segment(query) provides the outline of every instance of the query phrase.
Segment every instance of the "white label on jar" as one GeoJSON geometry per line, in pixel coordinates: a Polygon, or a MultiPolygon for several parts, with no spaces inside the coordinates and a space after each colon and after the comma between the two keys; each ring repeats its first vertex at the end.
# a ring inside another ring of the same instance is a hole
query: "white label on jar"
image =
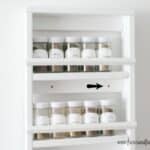
{"type": "Polygon", "coordinates": [[[48,58],[48,52],[44,49],[37,49],[33,51],[33,58],[48,58]]]}
{"type": "Polygon", "coordinates": [[[52,125],[59,124],[65,124],[66,122],[66,117],[64,115],[58,114],[53,114],[51,117],[51,123],[52,125]]]}
{"type": "Polygon", "coordinates": [[[63,50],[59,49],[51,49],[49,53],[49,57],[53,59],[57,59],[64,58],[64,55],[63,50]]]}
{"type": "Polygon", "coordinates": [[[98,57],[102,58],[100,57],[111,57],[112,55],[112,50],[109,48],[102,48],[98,50],[98,55],[97,53],[98,57]]]}
{"type": "Polygon", "coordinates": [[[116,121],[116,115],[112,112],[105,112],[101,114],[101,122],[105,123],[114,122],[116,121]]]}
{"type": "Polygon", "coordinates": [[[68,115],[68,123],[71,124],[75,124],[73,123],[77,124],[75,123],[79,124],[77,123],[82,123],[82,116],[80,114],[74,113],[72,113],[68,115]]]}
{"type": "Polygon", "coordinates": [[[80,58],[80,49],[78,48],[70,48],[66,50],[66,58],[80,58]]]}
{"type": "Polygon", "coordinates": [[[99,121],[99,119],[98,114],[94,113],[86,113],[84,116],[84,123],[98,123],[99,121]]]}
{"type": "Polygon", "coordinates": [[[48,116],[36,116],[35,121],[35,125],[49,125],[49,121],[50,121],[48,116]]]}
{"type": "Polygon", "coordinates": [[[93,49],[83,49],[82,54],[82,58],[96,58],[96,51],[93,49]]]}

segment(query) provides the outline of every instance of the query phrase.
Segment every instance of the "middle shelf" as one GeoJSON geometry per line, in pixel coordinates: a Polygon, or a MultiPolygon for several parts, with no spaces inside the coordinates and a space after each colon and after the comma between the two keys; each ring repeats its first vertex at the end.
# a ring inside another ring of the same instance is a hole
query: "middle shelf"
{"type": "Polygon", "coordinates": [[[93,79],[109,79],[113,80],[120,79],[124,79],[129,77],[129,73],[127,72],[92,72],[94,73],[91,72],[87,73],[34,73],[33,76],[33,80],[36,81],[45,81],[52,80],[50,81],[67,80],[76,80],[93,79]]]}

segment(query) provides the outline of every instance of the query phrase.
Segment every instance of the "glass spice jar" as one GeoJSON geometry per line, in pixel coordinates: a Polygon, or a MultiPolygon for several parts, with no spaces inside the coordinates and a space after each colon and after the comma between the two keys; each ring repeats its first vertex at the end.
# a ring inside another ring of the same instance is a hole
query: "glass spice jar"
{"type": "MultiPolygon", "coordinates": [[[[106,37],[98,37],[97,40],[97,45],[98,43],[97,50],[97,54],[98,58],[110,58],[112,56],[112,52],[110,44],[110,39],[106,37]]],[[[100,64],[99,67],[99,71],[103,72],[107,72],[111,70],[110,65],[100,64]]]]}
{"type": "MultiPolygon", "coordinates": [[[[49,51],[49,58],[52,59],[64,59],[64,55],[63,46],[64,38],[60,37],[51,37],[49,41],[49,43],[51,46],[50,50],[49,51]]],[[[55,65],[51,66],[51,72],[64,72],[64,66],[58,65],[55,65]]]]}
{"type": "MultiPolygon", "coordinates": [[[[68,104],[68,124],[81,124],[82,122],[83,107],[82,102],[76,101],[69,101],[68,104]]],[[[70,134],[70,137],[80,137],[82,136],[82,132],[80,131],[76,131],[68,133],[70,134]]]]}
{"type": "MultiPolygon", "coordinates": [[[[84,115],[84,123],[86,124],[90,124],[99,123],[99,119],[98,110],[99,105],[98,101],[85,101],[84,104],[84,112],[85,110],[84,115]]],[[[91,137],[98,136],[99,135],[99,131],[86,131],[86,135],[87,137],[91,137]]]]}
{"type": "MultiPolygon", "coordinates": [[[[66,103],[64,102],[51,102],[51,124],[54,125],[62,124],[66,124],[67,120],[66,122],[67,118],[66,117],[66,111],[67,113],[66,108],[67,110],[66,105],[66,103]]],[[[53,132],[53,138],[55,139],[59,139],[67,137],[69,135],[65,132],[53,132]]]]}
{"type": "MultiPolygon", "coordinates": [[[[49,105],[50,104],[46,103],[39,102],[34,104],[34,108],[35,116],[34,114],[35,118],[35,123],[33,123],[37,126],[46,126],[50,124],[49,113],[49,105]]],[[[50,134],[48,133],[37,133],[35,138],[38,140],[42,140],[50,138],[50,134]]]]}
{"type": "MultiPolygon", "coordinates": [[[[102,112],[101,115],[101,123],[109,123],[117,121],[116,120],[116,116],[114,110],[114,105],[113,107],[114,103],[111,101],[113,100],[101,100],[100,103],[102,112]]],[[[114,130],[103,130],[102,132],[104,136],[110,136],[114,134],[114,130]]]]}
{"type": "MultiPolygon", "coordinates": [[[[40,37],[42,38],[37,38],[33,39],[33,58],[48,58],[47,45],[48,42],[46,38],[44,37],[40,37]]],[[[48,67],[46,66],[34,66],[33,69],[34,72],[37,73],[44,73],[48,72],[48,67]]]]}
{"type": "MultiPolygon", "coordinates": [[[[91,37],[83,37],[81,38],[82,44],[82,50],[83,48],[82,53],[82,58],[85,59],[89,59],[96,58],[95,43],[95,38],[91,37]]],[[[94,72],[96,68],[94,67],[96,66],[88,65],[84,65],[84,72],[94,72]]]]}
{"type": "MultiPolygon", "coordinates": [[[[79,59],[81,57],[81,53],[80,48],[81,50],[80,42],[80,38],[76,37],[66,37],[65,41],[67,44],[67,48],[65,54],[65,58],[70,59],[79,59]]],[[[81,66],[73,65],[70,66],[69,64],[67,68],[68,72],[79,72],[81,68],[81,66]]]]}

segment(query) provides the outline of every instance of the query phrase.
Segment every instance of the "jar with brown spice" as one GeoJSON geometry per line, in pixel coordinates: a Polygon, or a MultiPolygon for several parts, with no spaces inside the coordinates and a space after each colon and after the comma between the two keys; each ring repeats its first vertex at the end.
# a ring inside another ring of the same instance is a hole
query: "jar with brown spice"
{"type": "MultiPolygon", "coordinates": [[[[85,101],[84,104],[85,113],[84,114],[84,123],[86,124],[90,124],[99,123],[98,107],[99,105],[98,101],[85,101]]],[[[99,135],[99,131],[95,131],[96,130],[92,131],[86,131],[86,136],[90,137],[97,136],[99,135]]]]}
{"type": "MultiPolygon", "coordinates": [[[[82,102],[76,101],[69,101],[68,104],[68,124],[81,124],[82,122],[83,107],[82,102]]],[[[80,137],[82,136],[82,132],[80,131],[76,131],[68,133],[70,134],[70,137],[80,137]]]]}
{"type": "MultiPolygon", "coordinates": [[[[33,41],[33,58],[48,58],[47,45],[48,42],[46,38],[44,37],[40,37],[42,38],[34,38],[33,41]]],[[[34,66],[33,69],[34,72],[37,73],[44,73],[48,72],[48,67],[46,66],[34,66]]]]}
{"type": "MultiPolygon", "coordinates": [[[[49,45],[50,43],[51,47],[49,51],[49,58],[52,59],[64,59],[64,55],[63,46],[64,38],[60,37],[51,37],[49,40],[49,45]]],[[[51,72],[63,72],[64,70],[64,66],[60,65],[54,65],[52,66],[51,67],[51,72]]]]}
{"type": "MultiPolygon", "coordinates": [[[[65,54],[65,58],[70,59],[79,59],[81,56],[81,49],[80,42],[80,38],[76,37],[67,37],[66,36],[65,41],[67,44],[67,48],[65,54]]],[[[81,70],[81,66],[75,65],[68,65],[67,68],[68,72],[79,72],[81,70]]]]}
{"type": "MultiPolygon", "coordinates": [[[[64,102],[51,102],[51,124],[53,125],[66,124],[67,121],[65,120],[67,120],[66,115],[66,103],[64,102]]],[[[54,139],[58,139],[67,137],[67,133],[65,132],[53,132],[53,137],[54,139]]]]}
{"type": "MultiPolygon", "coordinates": [[[[100,116],[101,120],[101,123],[109,123],[117,121],[116,120],[116,115],[114,111],[114,105],[113,107],[114,103],[113,104],[112,100],[101,100],[100,102],[102,113],[101,114],[101,118],[100,116]]],[[[114,130],[104,130],[102,131],[103,135],[108,136],[113,135],[114,134],[114,130]]]]}
{"type": "MultiPolygon", "coordinates": [[[[50,124],[49,115],[49,105],[50,104],[46,103],[39,102],[34,104],[35,120],[34,124],[37,126],[46,126],[50,124]]],[[[49,133],[37,133],[35,137],[37,140],[42,140],[47,139],[51,136],[50,135],[49,133]]]]}
{"type": "MultiPolygon", "coordinates": [[[[83,48],[82,53],[82,58],[85,59],[89,59],[96,58],[95,43],[95,38],[91,37],[83,37],[81,38],[82,44],[82,50],[83,48]]],[[[95,70],[95,66],[89,65],[84,65],[84,72],[94,72],[95,70]]]]}
{"type": "MultiPolygon", "coordinates": [[[[110,58],[112,55],[112,51],[110,45],[110,39],[106,37],[98,37],[97,40],[98,47],[97,45],[98,49],[97,47],[97,54],[98,58],[110,58]]],[[[103,72],[107,72],[111,70],[110,65],[100,64],[99,67],[99,71],[103,72]]]]}

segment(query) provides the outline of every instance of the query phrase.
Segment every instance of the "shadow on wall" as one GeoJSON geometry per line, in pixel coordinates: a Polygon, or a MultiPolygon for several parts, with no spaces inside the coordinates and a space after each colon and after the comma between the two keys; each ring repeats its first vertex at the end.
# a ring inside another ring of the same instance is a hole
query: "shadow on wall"
{"type": "MultiPolygon", "coordinates": [[[[143,140],[147,138],[150,142],[150,133],[149,135],[150,127],[150,118],[148,117],[150,113],[150,107],[149,109],[150,103],[149,96],[150,90],[149,92],[150,74],[150,66],[149,68],[150,60],[150,13],[140,13],[140,12],[136,14],[135,19],[135,42],[136,60],[137,60],[136,65],[136,75],[135,73],[136,79],[136,117],[138,122],[137,133],[137,139],[139,140],[143,140]]],[[[136,146],[138,147],[136,148],[141,150],[142,146],[144,150],[145,148],[145,146],[143,145],[141,146],[136,146]]],[[[150,146],[149,144],[148,148],[150,146]]]]}

